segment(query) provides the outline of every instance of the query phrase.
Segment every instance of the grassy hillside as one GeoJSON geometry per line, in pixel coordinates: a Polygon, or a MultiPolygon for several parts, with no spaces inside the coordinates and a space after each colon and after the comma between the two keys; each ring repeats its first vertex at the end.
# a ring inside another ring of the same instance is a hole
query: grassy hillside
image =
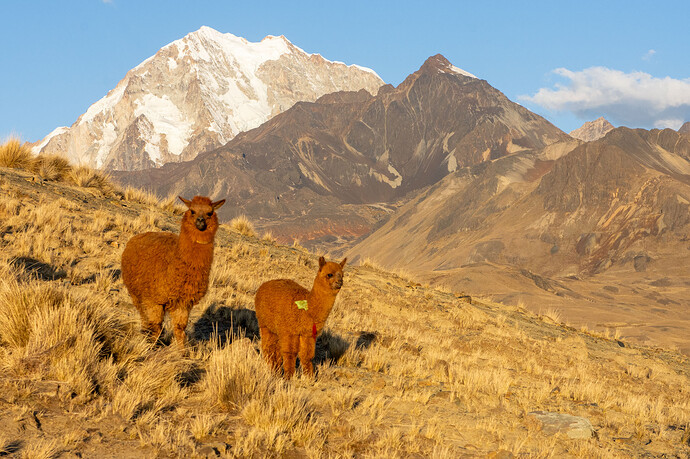
{"type": "Polygon", "coordinates": [[[251,237],[226,225],[219,230],[209,293],[193,311],[188,332],[191,343],[185,354],[172,346],[150,346],[139,333],[139,320],[119,276],[119,257],[128,238],[147,230],[177,230],[181,211],[169,202],[161,204],[145,194],[41,180],[32,173],[0,167],[0,453],[23,457],[262,457],[267,456],[326,457],[544,457],[690,456],[690,361],[676,352],[640,347],[562,325],[556,313],[540,317],[521,309],[462,297],[452,292],[431,289],[368,264],[346,267],[345,283],[317,346],[317,378],[299,377],[286,383],[269,372],[258,351],[258,329],[253,311],[253,293],[264,280],[286,276],[310,286],[318,266],[317,256],[297,247],[276,246],[271,237],[251,237]],[[563,413],[588,419],[595,432],[587,439],[572,438],[542,422],[534,411],[563,413]]]}

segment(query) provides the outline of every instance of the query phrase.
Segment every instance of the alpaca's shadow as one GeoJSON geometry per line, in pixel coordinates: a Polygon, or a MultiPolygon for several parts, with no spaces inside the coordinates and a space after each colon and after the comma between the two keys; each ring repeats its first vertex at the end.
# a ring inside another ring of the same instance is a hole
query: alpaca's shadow
{"type": "Polygon", "coordinates": [[[328,361],[336,364],[347,351],[350,345],[349,342],[338,335],[329,330],[324,330],[317,338],[316,343],[315,356],[313,360],[314,365],[320,365],[328,361]]]}
{"type": "Polygon", "coordinates": [[[24,272],[29,276],[42,281],[52,281],[62,279],[67,276],[66,272],[34,258],[22,256],[15,258],[10,261],[11,266],[24,272]]]}
{"type": "MultiPolygon", "coordinates": [[[[259,341],[260,337],[259,326],[255,311],[243,308],[235,309],[225,306],[218,306],[214,304],[207,308],[199,319],[193,324],[192,337],[198,341],[206,341],[217,340],[218,344],[222,346],[239,336],[259,341]]],[[[348,341],[329,330],[324,330],[317,339],[316,343],[315,356],[313,361],[316,366],[328,361],[335,363],[345,354],[350,345],[348,341]]]]}
{"type": "Polygon", "coordinates": [[[227,341],[231,341],[236,337],[246,337],[252,340],[258,340],[260,336],[258,321],[256,317],[256,313],[252,310],[246,309],[235,309],[224,306],[218,306],[214,304],[208,307],[197,321],[193,324],[192,334],[193,338],[198,341],[209,341],[213,339],[217,339],[221,346],[225,345],[227,341]]]}

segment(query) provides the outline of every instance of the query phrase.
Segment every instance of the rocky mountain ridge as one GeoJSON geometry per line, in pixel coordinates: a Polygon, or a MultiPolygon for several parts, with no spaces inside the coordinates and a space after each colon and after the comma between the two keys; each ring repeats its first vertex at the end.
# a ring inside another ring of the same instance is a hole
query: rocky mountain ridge
{"type": "Polygon", "coordinates": [[[600,117],[598,119],[584,123],[581,127],[570,132],[569,135],[577,139],[587,142],[597,140],[603,137],[615,127],[604,118],[600,117]]]}
{"type": "Polygon", "coordinates": [[[321,237],[338,236],[338,231],[357,237],[368,232],[386,209],[420,189],[437,182],[459,168],[492,161],[498,158],[541,148],[569,137],[547,121],[508,99],[485,81],[455,67],[441,55],[431,57],[397,87],[385,84],[374,97],[365,91],[333,93],[322,97],[313,103],[301,102],[256,129],[242,133],[222,148],[201,155],[191,162],[173,164],[154,170],[117,174],[118,179],[124,183],[149,188],[162,195],[194,192],[227,198],[225,218],[237,213],[245,213],[278,236],[298,238],[305,244],[321,237]]]}

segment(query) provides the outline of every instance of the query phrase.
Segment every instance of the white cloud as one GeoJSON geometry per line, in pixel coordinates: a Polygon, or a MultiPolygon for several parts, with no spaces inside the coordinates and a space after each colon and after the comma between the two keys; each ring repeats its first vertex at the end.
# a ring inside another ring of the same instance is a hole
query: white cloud
{"type": "Polygon", "coordinates": [[[656,50],[652,49],[649,49],[642,58],[644,60],[649,60],[656,54],[656,50]]]}
{"type": "Polygon", "coordinates": [[[554,88],[541,88],[532,96],[520,96],[519,99],[531,102],[553,111],[569,111],[586,121],[603,116],[616,125],[625,125],[631,127],[679,127],[686,120],[690,120],[690,79],[657,78],[643,72],[634,72],[628,73],[603,67],[593,67],[579,71],[573,71],[563,68],[555,69],[554,73],[566,79],[567,83],[556,83],[554,88]]]}

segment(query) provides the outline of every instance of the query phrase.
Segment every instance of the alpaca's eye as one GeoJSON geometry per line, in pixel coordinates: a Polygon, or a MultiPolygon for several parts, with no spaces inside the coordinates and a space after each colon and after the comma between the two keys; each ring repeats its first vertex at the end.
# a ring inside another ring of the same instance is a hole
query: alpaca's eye
{"type": "Polygon", "coordinates": [[[213,211],[209,212],[208,211],[207,216],[210,217],[213,215],[213,211]]]}
{"type": "Polygon", "coordinates": [[[328,279],[329,278],[331,278],[334,276],[332,275],[334,274],[331,273],[327,274],[328,279]]]}
{"type": "Polygon", "coordinates": [[[190,209],[191,215],[195,215],[196,212],[195,211],[190,209]]]}

